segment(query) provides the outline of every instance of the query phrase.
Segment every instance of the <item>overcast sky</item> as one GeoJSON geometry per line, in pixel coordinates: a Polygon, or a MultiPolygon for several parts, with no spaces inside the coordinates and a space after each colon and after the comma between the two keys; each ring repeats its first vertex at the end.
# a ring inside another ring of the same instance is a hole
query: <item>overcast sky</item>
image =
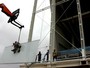
{"type": "MultiPolygon", "coordinates": [[[[4,3],[9,9],[12,13],[14,11],[19,8],[20,8],[20,12],[19,16],[17,20],[19,22],[25,26],[25,28],[23,28],[21,34],[20,43],[24,43],[28,41],[28,37],[30,25],[31,20],[32,12],[34,1],[35,0],[0,0],[0,3],[4,3]]],[[[13,42],[17,41],[19,33],[19,29],[16,27],[9,23],[7,23],[8,19],[9,19],[9,17],[5,15],[5,14],[1,12],[1,8],[0,11],[0,54],[1,54],[6,46],[11,46],[13,42]]],[[[46,37],[47,32],[48,33],[50,29],[50,9],[47,10],[42,12],[38,14],[36,14],[35,24],[33,36],[33,40],[41,39],[40,40],[42,43],[42,39],[44,43],[40,44],[44,46],[41,47],[49,45],[49,41],[48,37],[49,39],[49,33],[46,37]]],[[[49,0],[38,0],[37,10],[49,5],[49,0]]],[[[20,66],[15,67],[17,65],[10,65],[9,66],[5,65],[0,65],[0,68],[18,68],[20,66]],[[12,66],[13,66],[15,66],[13,67],[12,66]]],[[[44,50],[46,50],[45,47],[44,50]]]]}

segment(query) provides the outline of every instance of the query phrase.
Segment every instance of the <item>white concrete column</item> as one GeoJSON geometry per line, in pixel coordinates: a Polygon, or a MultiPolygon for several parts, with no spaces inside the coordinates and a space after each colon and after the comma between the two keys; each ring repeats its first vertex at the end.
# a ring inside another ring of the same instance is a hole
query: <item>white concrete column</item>
{"type": "Polygon", "coordinates": [[[50,61],[54,60],[53,59],[52,57],[52,53],[54,49],[55,45],[55,13],[56,9],[54,8],[57,6],[54,5],[56,0],[51,0],[51,6],[52,4],[51,9],[51,22],[50,35],[50,61]]]}
{"type": "Polygon", "coordinates": [[[36,15],[35,11],[36,13],[37,4],[37,0],[34,0],[34,4],[32,16],[30,27],[29,34],[28,42],[31,42],[32,40],[33,30],[35,18],[35,13],[36,15]]]}

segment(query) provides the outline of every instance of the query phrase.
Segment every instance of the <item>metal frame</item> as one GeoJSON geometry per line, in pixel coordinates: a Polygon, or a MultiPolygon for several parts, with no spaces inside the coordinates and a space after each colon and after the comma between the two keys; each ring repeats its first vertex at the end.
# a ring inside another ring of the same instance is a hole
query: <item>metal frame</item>
{"type": "Polygon", "coordinates": [[[86,59],[85,48],[85,42],[84,37],[83,24],[81,12],[80,0],[76,0],[77,6],[78,17],[79,23],[80,36],[81,45],[82,53],[82,59],[86,60],[84,59],[86,59]]]}

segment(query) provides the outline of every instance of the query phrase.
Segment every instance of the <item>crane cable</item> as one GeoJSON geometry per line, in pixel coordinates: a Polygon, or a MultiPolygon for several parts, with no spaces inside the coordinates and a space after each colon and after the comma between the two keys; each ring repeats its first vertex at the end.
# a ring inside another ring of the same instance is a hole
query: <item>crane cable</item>
{"type": "Polygon", "coordinates": [[[42,2],[37,9],[39,9],[45,1],[45,0],[42,1],[42,2]]]}

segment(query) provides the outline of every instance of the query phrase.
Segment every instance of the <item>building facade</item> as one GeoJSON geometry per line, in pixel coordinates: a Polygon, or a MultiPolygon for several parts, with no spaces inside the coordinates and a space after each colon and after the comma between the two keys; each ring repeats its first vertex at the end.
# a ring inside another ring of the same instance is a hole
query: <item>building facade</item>
{"type": "MultiPolygon", "coordinates": [[[[51,22],[50,39],[50,48],[49,46],[50,52],[50,62],[42,63],[38,63],[32,64],[31,68],[68,68],[66,67],[76,68],[80,67],[80,66],[84,68],[89,68],[90,66],[89,67],[90,61],[89,62],[90,54],[90,45],[89,47],[90,43],[89,41],[90,37],[90,31],[89,33],[90,25],[90,18],[89,20],[90,16],[90,7],[89,0],[85,1],[86,0],[50,0],[51,16],[51,22]],[[52,54],[54,49],[56,49],[58,56],[57,55],[57,60],[54,62],[52,62],[52,54]]],[[[25,65],[23,66],[22,64],[21,68],[24,68],[25,66],[25,65]]]]}

